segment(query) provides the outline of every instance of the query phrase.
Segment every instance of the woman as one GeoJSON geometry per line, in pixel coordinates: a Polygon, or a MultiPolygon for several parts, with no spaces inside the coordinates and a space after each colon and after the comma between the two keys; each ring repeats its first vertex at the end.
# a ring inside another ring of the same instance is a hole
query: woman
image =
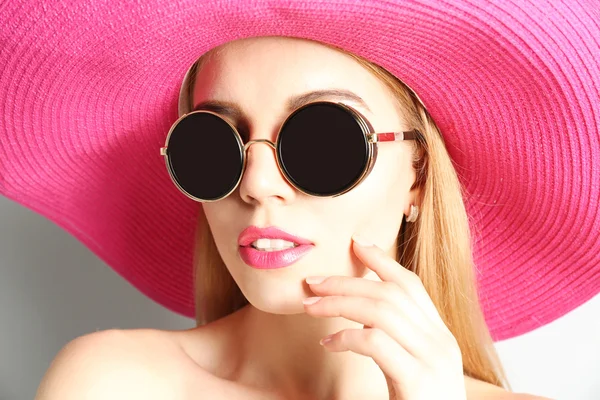
{"type": "MultiPolygon", "coordinates": [[[[183,83],[182,107],[215,112],[236,127],[245,145],[251,140],[267,139],[275,142],[280,126],[290,113],[290,99],[305,98],[291,109],[333,100],[357,109],[367,117],[376,132],[420,130],[431,154],[417,140],[379,145],[376,166],[362,184],[335,198],[311,196],[294,187],[279,170],[273,149],[267,145],[248,147],[245,171],[236,189],[226,188],[217,200],[203,193],[222,179],[219,172],[228,166],[214,164],[227,155],[219,153],[225,143],[204,144],[219,156],[205,161],[213,167],[202,187],[203,176],[187,182],[183,163],[192,159],[184,150],[194,148],[190,133],[173,128],[171,141],[174,181],[187,195],[203,200],[197,268],[199,327],[183,333],[164,333],[152,349],[166,341],[181,348],[177,356],[212,377],[229,382],[227,395],[202,388],[206,383],[181,367],[182,360],[171,368],[189,379],[192,385],[166,381],[169,390],[188,390],[199,397],[240,398],[389,398],[464,398],[474,390],[499,393],[500,376],[486,351],[493,351],[491,339],[480,339],[485,332],[478,311],[469,309],[474,302],[467,245],[467,222],[460,196],[459,184],[432,120],[417,120],[427,114],[405,87],[373,65],[312,41],[278,37],[262,37],[228,43],[203,57],[192,69],[191,82],[183,83]],[[393,261],[403,252],[404,265],[413,265],[418,237],[431,241],[435,234],[444,242],[426,245],[453,247],[449,258],[432,259],[435,272],[450,284],[456,279],[455,287],[436,293],[437,277],[430,289],[438,296],[447,324],[440,316],[418,277],[393,261]],[[438,215],[435,219],[446,226],[427,232],[427,220],[421,232],[409,234],[411,245],[397,243],[398,233],[417,203],[424,215],[438,215]],[[378,244],[378,248],[350,241],[356,231],[378,244]],[[346,328],[326,345],[327,353],[319,345],[319,338],[346,328]],[[309,275],[329,276],[322,284],[301,282],[309,275]],[[264,238],[276,238],[302,250],[283,250],[285,245],[264,238]],[[306,305],[313,295],[335,296],[306,305]],[[466,376],[475,376],[493,385],[472,381],[466,376]],[[433,186],[439,186],[440,197],[432,198],[433,186]],[[435,181],[444,173],[446,188],[435,181]],[[455,337],[446,327],[450,324],[458,328],[455,337]],[[465,295],[447,298],[450,291],[465,295]],[[235,304],[236,297],[249,305],[235,304]],[[457,342],[466,350],[463,357],[457,342]],[[260,388],[255,394],[248,388],[260,388]]],[[[326,119],[336,117],[323,110],[321,115],[302,117],[305,124],[314,123],[310,139],[318,147],[322,135],[335,135],[335,126],[326,119]]],[[[41,387],[41,398],[54,398],[52,387],[62,380],[51,375],[70,373],[67,361],[57,365],[41,387]]],[[[194,129],[224,136],[228,133],[215,124],[212,113],[193,122],[194,129]]],[[[148,367],[152,372],[156,366],[142,361],[131,368],[148,367]]],[[[95,380],[109,371],[95,371],[90,379],[95,380]]],[[[69,350],[76,358],[90,350],[69,350]]],[[[109,361],[109,369],[120,368],[121,362],[109,361]]],[[[133,388],[130,396],[147,397],[133,388]]],[[[102,353],[116,351],[110,344],[102,353]]],[[[164,353],[164,358],[174,358],[174,353],[164,353]]],[[[96,364],[95,348],[90,363],[96,364]]],[[[95,347],[95,342],[81,345],[95,347]]],[[[86,388],[77,389],[80,396],[86,388]]]]}
{"type": "MultiPolygon", "coordinates": [[[[199,207],[194,228],[194,284],[185,269],[171,269],[163,258],[161,269],[135,269],[154,255],[141,252],[120,257],[112,243],[133,237],[117,229],[111,238],[105,236],[112,228],[97,221],[80,236],[122,274],[166,306],[188,313],[185,286],[193,285],[198,327],[187,331],[113,330],[86,335],[71,342],[58,354],[39,387],[38,399],[101,398],[295,398],[476,399],[535,398],[508,392],[477,297],[468,219],[488,209],[471,206],[472,214],[466,212],[459,176],[447,151],[444,134],[470,142],[451,141],[461,151],[483,152],[492,142],[483,131],[473,131],[489,122],[471,123],[468,135],[452,134],[462,117],[458,117],[440,128],[412,90],[389,71],[358,55],[361,46],[336,46],[299,33],[294,39],[273,28],[233,38],[223,34],[191,68],[180,86],[179,119],[173,123],[161,151],[178,196],[199,207]]],[[[153,244],[171,248],[172,261],[186,250],[178,220],[160,214],[164,210],[130,198],[123,227],[136,226],[149,252],[153,244]],[[163,232],[141,233],[153,209],[162,221],[163,232]]],[[[243,16],[279,11],[274,21],[299,24],[305,7],[336,16],[319,3],[298,3],[283,11],[277,5],[261,4],[260,12],[245,10],[243,16]]],[[[124,143],[124,131],[110,140],[96,142],[95,149],[134,158],[136,153],[119,146],[133,146],[139,131],[135,129],[124,143]]],[[[483,249],[494,251],[502,236],[490,224],[503,218],[486,216],[482,225],[474,224],[486,243],[483,249]]],[[[493,322],[500,307],[487,309],[495,337],[513,334],[519,329],[493,322]]],[[[229,17],[228,24],[238,20],[235,6],[222,4],[205,14],[229,17]]],[[[324,29],[313,15],[305,27],[334,32],[348,22],[341,16],[324,29]]],[[[386,3],[373,2],[356,6],[371,11],[369,27],[386,22],[374,9],[386,3]]],[[[501,299],[493,284],[481,279],[483,299],[501,299]]],[[[495,148],[490,149],[494,185],[502,181],[501,165],[494,156],[495,148]]],[[[577,284],[593,271],[593,262],[579,263],[577,284]]],[[[464,194],[473,203],[493,199],[482,190],[464,194]]],[[[435,90],[427,88],[445,77],[429,75],[422,87],[429,97],[435,90]]],[[[503,127],[507,133],[518,124],[495,117],[496,128],[503,127]]],[[[500,258],[498,248],[495,255],[478,256],[487,268],[500,258]]],[[[459,162],[458,172],[475,180],[478,175],[459,162]]],[[[116,200],[118,187],[92,179],[96,188],[110,187],[116,200]]],[[[597,280],[586,286],[587,296],[598,292],[597,280]]],[[[446,101],[445,106],[457,110],[470,104],[466,100],[458,106],[446,101]]],[[[393,12],[414,11],[399,5],[388,5],[393,12]]],[[[153,169],[132,183],[138,185],[154,173],[153,169]]],[[[169,193],[154,192],[169,205],[169,193]]],[[[465,82],[472,96],[480,89],[465,82]]],[[[532,248],[538,236],[523,241],[532,248]]],[[[542,271],[533,260],[525,266],[542,271]]],[[[350,3],[344,10],[359,15],[350,3]]],[[[94,189],[84,195],[95,197],[94,189]]],[[[347,32],[337,38],[354,36],[347,32]]]]}

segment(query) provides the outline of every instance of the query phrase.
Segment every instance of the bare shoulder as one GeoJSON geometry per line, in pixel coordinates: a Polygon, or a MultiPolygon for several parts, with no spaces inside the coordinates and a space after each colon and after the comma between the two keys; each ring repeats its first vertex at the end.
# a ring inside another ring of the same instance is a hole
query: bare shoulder
{"type": "Polygon", "coordinates": [[[171,332],[147,329],[131,330],[121,330],[113,329],[89,334],[76,338],[63,347],[53,360],[39,386],[36,400],[107,399],[121,399],[142,398],[147,399],[186,398],[187,382],[192,379],[191,375],[203,374],[201,369],[195,368],[193,363],[173,338],[171,332]]]}
{"type": "Polygon", "coordinates": [[[551,400],[547,398],[523,393],[516,393],[510,392],[504,389],[486,382],[481,381],[467,376],[465,376],[465,383],[467,390],[467,399],[470,400],[551,400]]]}

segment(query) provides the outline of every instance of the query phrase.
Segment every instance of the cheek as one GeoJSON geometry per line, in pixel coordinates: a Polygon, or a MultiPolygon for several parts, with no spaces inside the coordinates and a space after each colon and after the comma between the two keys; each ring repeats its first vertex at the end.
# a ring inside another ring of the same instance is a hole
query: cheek
{"type": "Polygon", "coordinates": [[[412,168],[408,152],[401,152],[394,149],[386,152],[381,150],[374,168],[369,176],[356,188],[357,204],[356,208],[361,217],[357,229],[383,245],[392,246],[395,242],[409,197],[410,188],[414,180],[414,172],[412,168]]]}
{"type": "Polygon", "coordinates": [[[217,247],[221,248],[223,244],[231,240],[236,241],[237,239],[233,230],[236,225],[231,223],[232,218],[235,214],[234,205],[226,199],[210,203],[204,203],[202,207],[217,247]]]}
{"type": "Polygon", "coordinates": [[[385,149],[381,150],[375,166],[368,179],[372,179],[374,188],[371,190],[378,190],[388,200],[392,200],[397,206],[400,201],[402,207],[404,202],[408,199],[410,189],[415,180],[416,176],[415,172],[412,166],[412,155],[408,148],[400,144],[395,148],[385,149]]]}

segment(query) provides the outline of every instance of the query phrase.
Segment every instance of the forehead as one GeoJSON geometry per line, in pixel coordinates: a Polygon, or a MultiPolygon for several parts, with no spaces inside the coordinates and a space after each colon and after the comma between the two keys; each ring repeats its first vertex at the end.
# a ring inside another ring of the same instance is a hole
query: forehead
{"type": "Polygon", "coordinates": [[[371,110],[377,109],[390,111],[395,101],[389,88],[351,56],[337,50],[316,42],[300,39],[277,37],[243,39],[228,43],[210,57],[198,72],[194,90],[194,104],[207,100],[216,100],[236,103],[244,112],[252,113],[266,110],[276,112],[282,111],[289,98],[308,92],[326,89],[339,89],[353,92],[365,100],[371,110]]]}

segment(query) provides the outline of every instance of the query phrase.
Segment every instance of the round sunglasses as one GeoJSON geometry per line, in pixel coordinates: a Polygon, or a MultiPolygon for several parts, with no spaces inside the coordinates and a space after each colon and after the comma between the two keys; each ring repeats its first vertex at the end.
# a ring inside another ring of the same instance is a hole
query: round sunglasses
{"type": "Polygon", "coordinates": [[[341,103],[318,101],[301,106],[293,111],[282,124],[277,135],[276,143],[266,139],[251,140],[245,143],[237,129],[225,118],[212,111],[200,110],[183,115],[173,124],[167,136],[165,146],[160,148],[160,154],[164,156],[169,175],[177,187],[188,197],[199,202],[211,202],[225,198],[237,188],[245,171],[248,147],[256,143],[266,143],[275,150],[278,167],[287,181],[299,191],[308,195],[322,197],[336,197],[353,189],[369,175],[377,158],[377,143],[416,139],[422,137],[419,131],[375,133],[369,121],[352,107],[341,103]]]}

